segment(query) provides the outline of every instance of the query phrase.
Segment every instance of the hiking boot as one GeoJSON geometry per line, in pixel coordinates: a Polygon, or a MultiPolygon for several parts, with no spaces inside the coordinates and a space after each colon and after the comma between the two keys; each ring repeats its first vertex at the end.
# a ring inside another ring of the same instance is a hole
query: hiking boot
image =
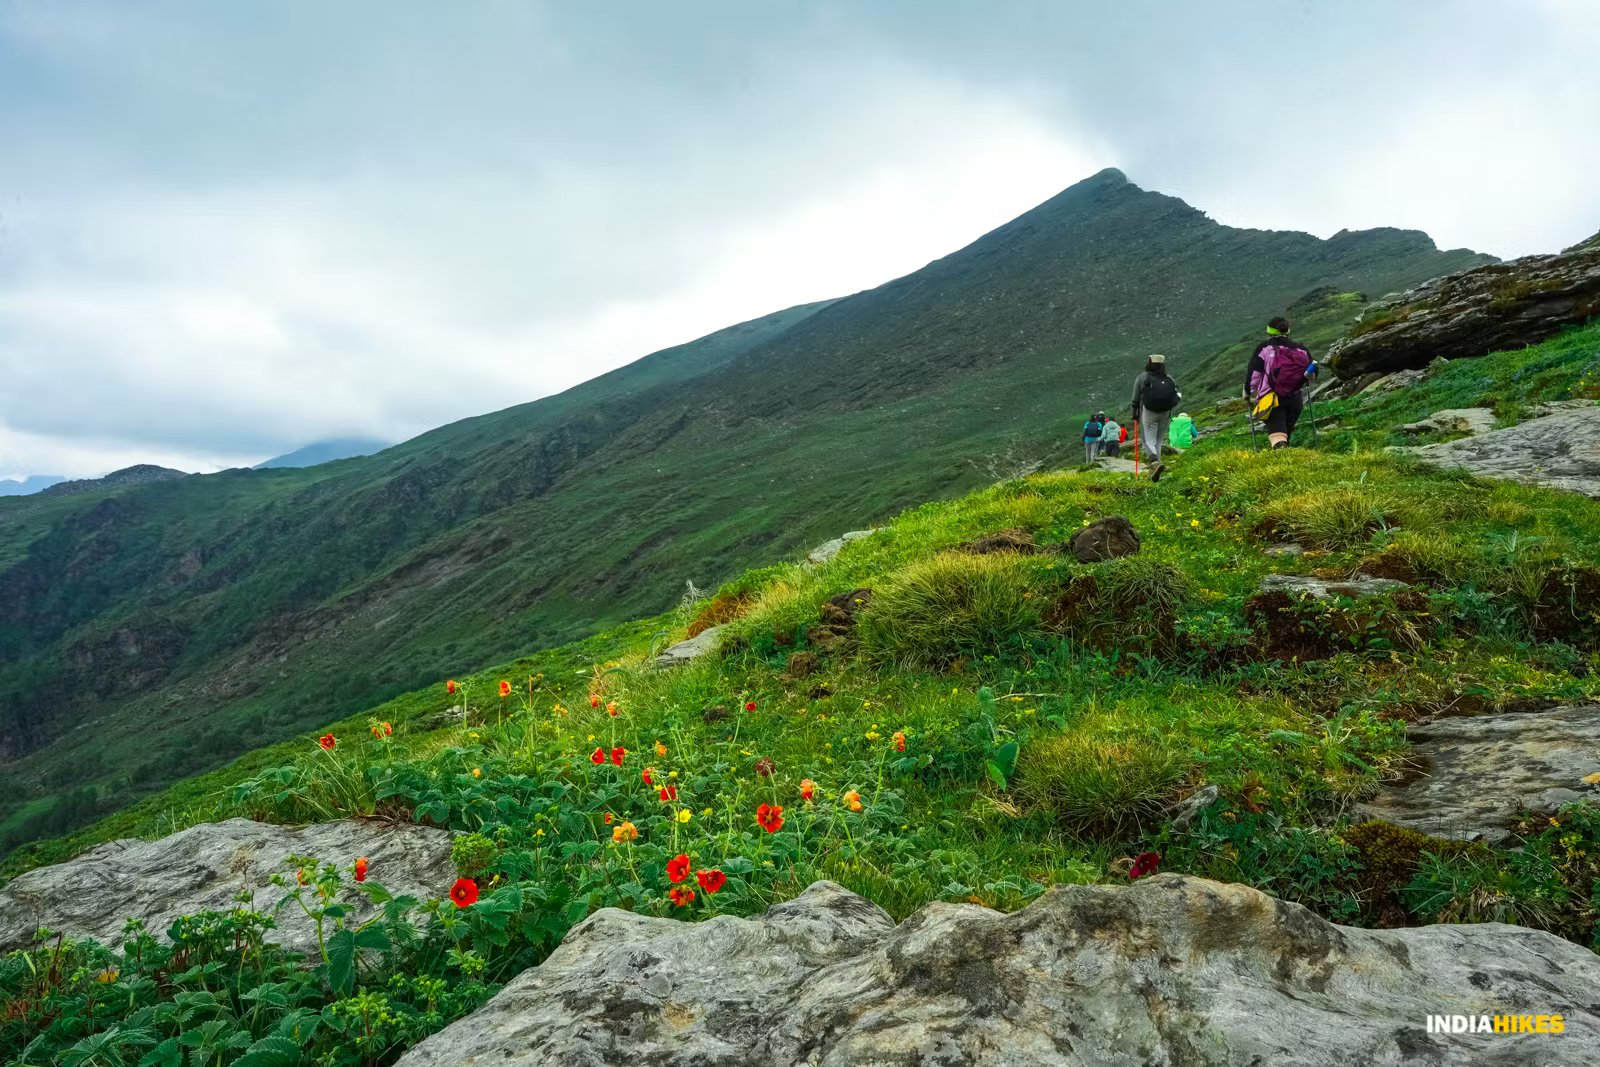
{"type": "Polygon", "coordinates": [[[1164,464],[1159,460],[1150,467],[1150,476],[1153,483],[1159,481],[1164,471],[1164,464]]]}

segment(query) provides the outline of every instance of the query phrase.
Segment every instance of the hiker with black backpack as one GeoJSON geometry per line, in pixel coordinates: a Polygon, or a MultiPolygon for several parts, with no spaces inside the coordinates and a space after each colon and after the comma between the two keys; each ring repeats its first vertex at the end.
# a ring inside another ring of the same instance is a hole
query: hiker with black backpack
{"type": "Polygon", "coordinates": [[[1135,379],[1132,398],[1132,416],[1144,449],[1154,458],[1149,471],[1152,481],[1158,481],[1164,472],[1164,466],[1161,461],[1162,449],[1168,438],[1172,414],[1182,396],[1172,378],[1167,374],[1166,357],[1160,354],[1153,354],[1148,357],[1145,368],[1135,379]]]}
{"type": "Polygon", "coordinates": [[[1247,366],[1244,387],[1245,398],[1251,403],[1250,418],[1265,423],[1272,449],[1287,448],[1304,406],[1301,388],[1312,365],[1310,353],[1303,345],[1289,338],[1290,322],[1280,317],[1271,320],[1267,327],[1268,338],[1256,348],[1247,366]]]}

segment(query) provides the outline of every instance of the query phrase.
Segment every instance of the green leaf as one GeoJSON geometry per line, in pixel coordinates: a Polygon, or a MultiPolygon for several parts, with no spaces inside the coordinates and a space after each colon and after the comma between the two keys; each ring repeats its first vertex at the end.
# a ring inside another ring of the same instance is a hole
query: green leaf
{"type": "Polygon", "coordinates": [[[354,986],[355,963],[357,946],[355,933],[347,928],[336,931],[327,941],[326,948],[328,963],[328,978],[330,986],[337,995],[348,995],[354,986]]]}
{"type": "Polygon", "coordinates": [[[162,1041],[143,1057],[139,1060],[138,1067],[179,1067],[182,1060],[182,1051],[176,1037],[171,1037],[162,1041]]]}
{"type": "Polygon", "coordinates": [[[1008,789],[1008,780],[998,764],[993,760],[988,760],[985,765],[986,770],[990,778],[996,785],[999,789],[1004,790],[1008,789]]]}
{"type": "Polygon", "coordinates": [[[1011,741],[996,747],[994,761],[1002,776],[1007,779],[1014,775],[1020,747],[1016,741],[1011,741]]]}
{"type": "Polygon", "coordinates": [[[294,1067],[301,1062],[301,1048],[297,1043],[284,1036],[271,1035],[263,1038],[253,1044],[234,1062],[233,1067],[294,1067]]]}

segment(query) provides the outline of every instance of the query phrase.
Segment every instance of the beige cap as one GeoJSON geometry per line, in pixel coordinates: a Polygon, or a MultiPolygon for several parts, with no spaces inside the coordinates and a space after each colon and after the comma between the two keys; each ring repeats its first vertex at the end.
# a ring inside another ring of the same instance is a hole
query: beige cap
{"type": "Polygon", "coordinates": [[[1151,354],[1148,358],[1149,362],[1160,364],[1164,364],[1166,361],[1166,356],[1161,354],[1151,354]]]}

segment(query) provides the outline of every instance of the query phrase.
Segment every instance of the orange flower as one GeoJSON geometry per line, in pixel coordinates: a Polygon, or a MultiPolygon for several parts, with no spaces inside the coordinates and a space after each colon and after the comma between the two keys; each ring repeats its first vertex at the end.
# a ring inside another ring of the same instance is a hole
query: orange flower
{"type": "Polygon", "coordinates": [[[624,843],[631,842],[637,839],[638,835],[637,827],[630,821],[625,821],[613,828],[612,837],[614,843],[624,843]]]}
{"type": "Polygon", "coordinates": [[[842,799],[852,812],[860,812],[863,808],[859,793],[855,789],[845,793],[842,799]]]}
{"type": "Polygon", "coordinates": [[[369,865],[369,860],[365,857],[358,857],[354,863],[354,879],[358,882],[364,882],[366,877],[369,865]]]}
{"type": "Polygon", "coordinates": [[[382,722],[382,728],[384,736],[392,736],[392,725],[388,722],[382,722]]]}
{"type": "Polygon", "coordinates": [[[381,739],[384,735],[380,726],[375,725],[370,728],[371,735],[376,739],[381,739]]]}
{"type": "Polygon", "coordinates": [[[803,801],[809,802],[813,801],[816,787],[815,782],[808,778],[801,781],[800,786],[800,795],[803,801]]]}
{"type": "Polygon", "coordinates": [[[477,901],[479,894],[479,888],[474,880],[462,877],[457,879],[450,891],[449,896],[453,903],[459,908],[465,908],[477,901]]]}
{"type": "Polygon", "coordinates": [[[756,815],[756,821],[767,833],[774,833],[781,829],[784,821],[783,816],[783,807],[776,805],[764,804],[758,807],[756,815]]]}
{"type": "Polygon", "coordinates": [[[499,684],[499,694],[502,699],[509,697],[513,690],[508,680],[501,680],[499,684]]]}
{"type": "Polygon", "coordinates": [[[897,751],[905,752],[906,747],[906,737],[903,731],[898,731],[893,734],[892,739],[897,751]]]}
{"type": "Polygon", "coordinates": [[[592,763],[598,766],[604,764],[606,760],[606,756],[603,748],[597,747],[591,755],[590,759],[592,763]]]}
{"type": "Polygon", "coordinates": [[[655,743],[655,749],[657,756],[663,758],[667,755],[668,751],[666,746],[658,740],[655,743]]]}
{"type": "Polygon", "coordinates": [[[336,746],[337,742],[335,737],[332,733],[328,733],[319,738],[319,745],[325,750],[331,750],[336,746]]]}
{"type": "Polygon", "coordinates": [[[691,864],[690,858],[685,854],[679,854],[669,861],[666,867],[666,873],[672,883],[682,882],[689,872],[691,864]]]}
{"type": "Polygon", "coordinates": [[[618,705],[615,701],[607,702],[606,709],[611,717],[616,717],[618,714],[618,705]]]}
{"type": "Polygon", "coordinates": [[[456,681],[452,680],[448,680],[446,684],[447,693],[452,695],[456,692],[458,687],[456,681]]]}
{"type": "Polygon", "coordinates": [[[620,746],[612,748],[610,756],[612,763],[618,766],[622,766],[627,752],[626,748],[620,746]]]}
{"type": "Polygon", "coordinates": [[[600,700],[597,695],[591,695],[590,700],[590,704],[591,708],[599,708],[600,700]]]}
{"type": "Polygon", "coordinates": [[[680,907],[685,907],[692,903],[695,896],[695,890],[686,886],[673,887],[669,892],[669,897],[674,905],[680,907]]]}

